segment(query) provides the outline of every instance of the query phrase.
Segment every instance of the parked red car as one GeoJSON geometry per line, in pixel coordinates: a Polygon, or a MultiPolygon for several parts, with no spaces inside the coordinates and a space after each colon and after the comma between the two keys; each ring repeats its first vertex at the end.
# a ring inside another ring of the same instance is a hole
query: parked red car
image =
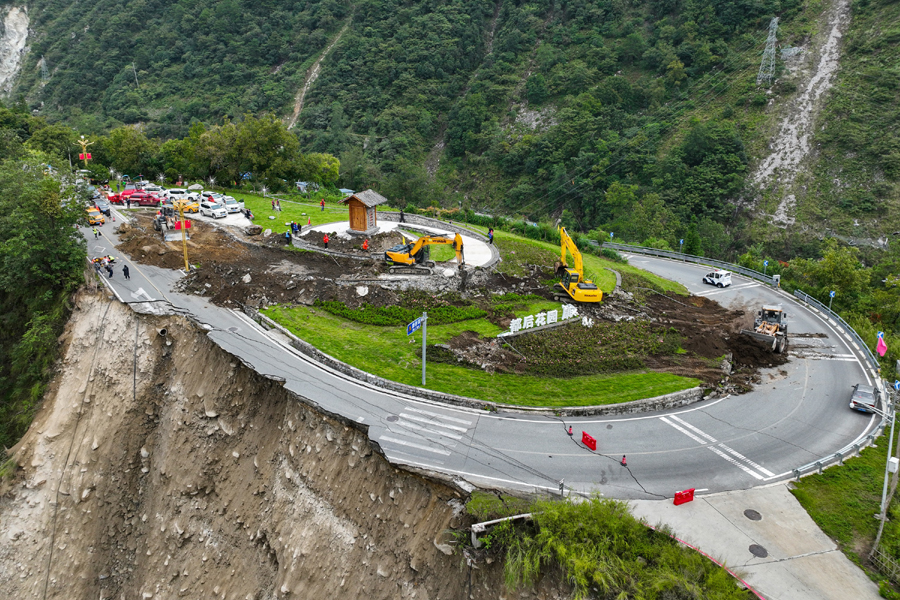
{"type": "Polygon", "coordinates": [[[106,193],[107,199],[110,203],[119,204],[123,203],[123,200],[120,194],[112,192],[106,193]]]}
{"type": "Polygon", "coordinates": [[[160,198],[156,197],[156,196],[144,191],[136,191],[128,197],[132,204],[136,204],[140,206],[158,206],[160,202],[160,198]]]}

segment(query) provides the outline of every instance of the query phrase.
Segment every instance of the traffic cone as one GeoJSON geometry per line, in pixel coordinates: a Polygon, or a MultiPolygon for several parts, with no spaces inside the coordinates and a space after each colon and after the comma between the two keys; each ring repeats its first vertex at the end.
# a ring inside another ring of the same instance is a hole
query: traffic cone
{"type": "Polygon", "coordinates": [[[311,225],[311,217],[308,217],[308,226],[311,225]]]}
{"type": "Polygon", "coordinates": [[[572,426],[569,426],[568,430],[568,434],[570,437],[573,436],[573,430],[572,426]]]}
{"type": "Polygon", "coordinates": [[[627,464],[626,457],[624,454],[621,460],[621,464],[623,467],[627,467],[627,464]]]}

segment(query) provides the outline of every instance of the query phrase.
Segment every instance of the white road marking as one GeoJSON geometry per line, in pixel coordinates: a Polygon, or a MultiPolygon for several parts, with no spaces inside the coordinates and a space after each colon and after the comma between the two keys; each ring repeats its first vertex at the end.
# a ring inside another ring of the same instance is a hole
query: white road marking
{"type": "Polygon", "coordinates": [[[725,451],[742,460],[755,469],[764,475],[768,477],[774,477],[774,474],[751,460],[747,458],[731,448],[725,445],[720,443],[719,447],[725,450],[725,451]]]}
{"type": "Polygon", "coordinates": [[[701,444],[706,445],[708,442],[690,432],[686,429],[676,424],[669,420],[665,417],[661,417],[660,420],[686,435],[695,441],[701,444]]]}
{"type": "Polygon", "coordinates": [[[472,422],[438,413],[410,407],[408,410],[422,414],[431,416],[466,425],[472,425],[472,422]]]}
{"type": "Polygon", "coordinates": [[[758,283],[753,283],[751,284],[745,284],[734,286],[730,286],[726,288],[720,289],[714,291],[698,293],[694,295],[705,297],[718,294],[724,293],[728,291],[740,290],[758,287],[762,284],[758,283]]]}
{"type": "Polygon", "coordinates": [[[392,443],[415,448],[425,451],[446,456],[450,456],[451,452],[445,450],[437,449],[422,445],[386,436],[381,436],[378,441],[386,441],[392,443]]]}
{"type": "Polygon", "coordinates": [[[426,432],[457,440],[461,440],[462,436],[447,432],[440,431],[435,429],[430,429],[426,427],[422,427],[413,423],[406,423],[400,420],[397,424],[405,428],[420,432],[426,432]]]}
{"type": "Polygon", "coordinates": [[[138,290],[130,293],[130,296],[136,300],[140,300],[143,296],[147,301],[155,300],[142,288],[138,288],[138,290]]]}
{"type": "Polygon", "coordinates": [[[763,480],[763,476],[760,475],[754,471],[747,467],[742,464],[735,459],[716,448],[712,446],[707,446],[707,448],[718,455],[739,468],[752,476],[758,480],[763,480]]]}
{"type": "Polygon", "coordinates": [[[702,431],[698,428],[688,423],[682,419],[675,415],[670,415],[671,418],[676,421],[713,443],[717,443],[716,439],[702,431]]]}
{"type": "Polygon", "coordinates": [[[419,422],[425,424],[444,428],[465,433],[467,428],[442,423],[429,419],[403,413],[399,416],[408,420],[419,422]]]}

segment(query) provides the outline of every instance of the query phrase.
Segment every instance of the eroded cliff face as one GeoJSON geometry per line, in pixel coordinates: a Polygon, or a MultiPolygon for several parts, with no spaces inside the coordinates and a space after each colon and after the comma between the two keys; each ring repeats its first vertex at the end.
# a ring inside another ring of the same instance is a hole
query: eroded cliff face
{"type": "MultiPolygon", "coordinates": [[[[8,598],[466,598],[469,581],[460,556],[445,555],[445,529],[458,523],[461,498],[456,490],[391,466],[372,446],[361,427],[320,413],[273,381],[263,378],[218,348],[202,330],[181,317],[143,317],[102,294],[82,292],[62,343],[66,345],[62,367],[32,428],[13,451],[20,468],[0,502],[0,596],[8,598]]],[[[483,591],[495,587],[476,580],[483,591]]]]}
{"type": "Polygon", "coordinates": [[[24,54],[26,50],[26,44],[28,33],[29,19],[26,7],[11,6],[4,9],[5,14],[0,13],[3,18],[3,28],[0,34],[0,94],[8,95],[20,70],[24,54]]]}

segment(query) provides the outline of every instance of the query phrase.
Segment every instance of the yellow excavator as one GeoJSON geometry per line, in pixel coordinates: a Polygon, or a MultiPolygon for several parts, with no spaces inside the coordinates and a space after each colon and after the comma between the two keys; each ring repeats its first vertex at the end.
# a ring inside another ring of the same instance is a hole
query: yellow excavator
{"type": "Polygon", "coordinates": [[[424,236],[411,243],[396,245],[385,252],[385,261],[390,265],[389,272],[393,274],[431,274],[435,263],[429,260],[427,247],[431,245],[452,245],[455,251],[458,267],[462,268],[464,264],[463,245],[462,237],[457,233],[454,237],[444,236],[424,236]]]}
{"type": "Polygon", "coordinates": [[[559,230],[561,241],[561,258],[557,266],[557,272],[561,277],[561,281],[554,286],[553,291],[555,300],[566,300],[570,299],[582,303],[601,302],[603,295],[602,290],[590,280],[584,279],[584,272],[582,255],[564,227],[560,226],[559,230]],[[568,268],[566,259],[567,249],[571,254],[574,261],[574,268],[568,268]]]}

